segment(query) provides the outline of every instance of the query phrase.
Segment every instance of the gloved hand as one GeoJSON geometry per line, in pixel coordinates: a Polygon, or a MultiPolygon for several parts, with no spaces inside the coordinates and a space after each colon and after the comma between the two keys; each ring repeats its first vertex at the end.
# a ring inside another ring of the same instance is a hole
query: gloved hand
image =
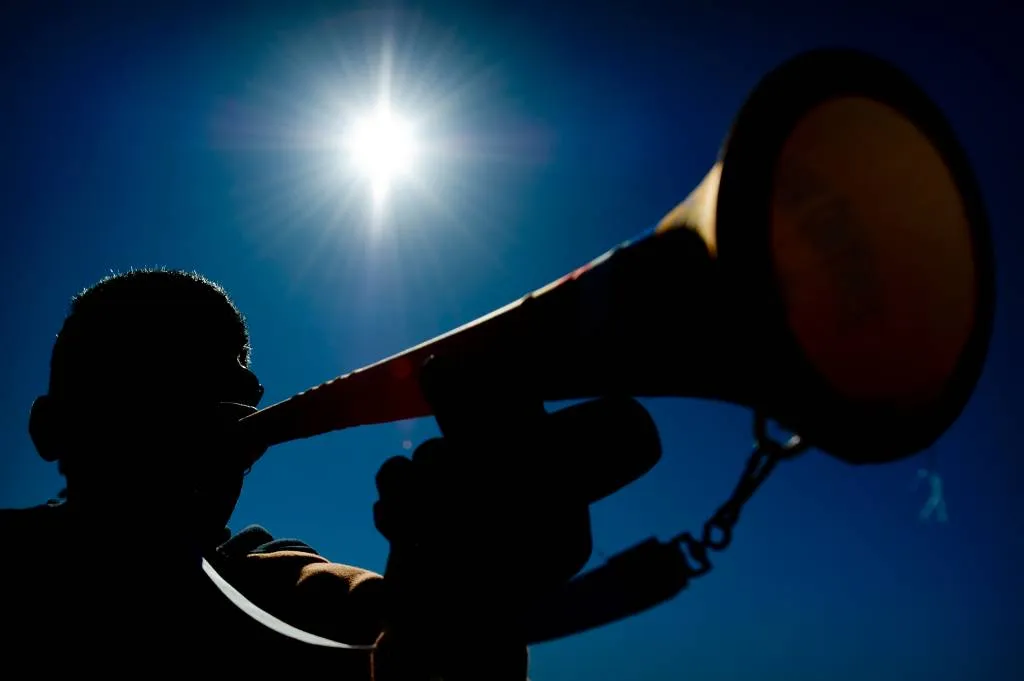
{"type": "Polygon", "coordinates": [[[396,457],[386,461],[376,476],[379,498],[374,507],[375,526],[391,544],[385,579],[390,600],[386,627],[374,659],[375,681],[418,681],[438,677],[451,681],[486,678],[495,681],[524,681],[527,663],[523,617],[530,603],[546,596],[582,570],[593,549],[588,504],[595,499],[595,488],[600,488],[581,466],[582,454],[608,424],[593,423],[593,418],[614,419],[618,414],[638,431],[639,446],[648,446],[652,432],[658,450],[656,431],[645,411],[636,402],[619,400],[602,409],[569,408],[552,414],[545,413],[542,399],[530,393],[525,372],[511,365],[497,375],[492,364],[431,360],[423,367],[420,383],[444,436],[420,444],[411,458],[396,457]]]}

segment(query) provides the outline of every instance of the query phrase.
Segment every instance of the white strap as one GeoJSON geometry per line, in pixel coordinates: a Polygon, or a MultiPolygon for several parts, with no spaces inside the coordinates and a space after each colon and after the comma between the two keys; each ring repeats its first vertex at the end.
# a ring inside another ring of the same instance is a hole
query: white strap
{"type": "Polygon", "coordinates": [[[291,625],[268,613],[254,604],[220,575],[204,557],[201,563],[204,571],[219,590],[237,607],[243,612],[264,626],[280,634],[306,644],[342,649],[361,651],[372,651],[375,646],[371,645],[353,645],[341,643],[309,633],[291,625]]]}

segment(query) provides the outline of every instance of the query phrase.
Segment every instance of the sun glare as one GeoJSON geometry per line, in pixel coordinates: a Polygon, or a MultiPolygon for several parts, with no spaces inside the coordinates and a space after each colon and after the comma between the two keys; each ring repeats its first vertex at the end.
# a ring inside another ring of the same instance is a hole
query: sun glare
{"type": "Polygon", "coordinates": [[[347,136],[346,145],[355,168],[371,182],[374,200],[378,203],[383,200],[395,179],[409,174],[412,170],[416,152],[415,140],[410,124],[385,106],[380,106],[375,112],[355,122],[347,136]]]}

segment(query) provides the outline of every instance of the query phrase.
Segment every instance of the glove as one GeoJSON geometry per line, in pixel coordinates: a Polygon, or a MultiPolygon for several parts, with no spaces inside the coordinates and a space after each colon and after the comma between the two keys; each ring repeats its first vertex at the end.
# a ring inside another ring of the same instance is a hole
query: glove
{"type": "Polygon", "coordinates": [[[481,678],[524,681],[527,669],[524,615],[532,604],[574,577],[588,561],[592,550],[589,503],[606,492],[608,485],[582,470],[583,453],[592,454],[593,434],[608,430],[607,420],[622,416],[643,443],[656,433],[645,410],[633,401],[613,401],[601,409],[587,409],[587,403],[548,415],[540,398],[530,393],[527,371],[511,365],[496,373],[493,363],[431,359],[421,370],[421,386],[444,436],[421,443],[411,458],[395,457],[386,461],[377,474],[378,501],[374,505],[375,525],[391,546],[384,580],[389,596],[386,627],[373,662],[377,681],[411,681],[439,676],[448,681],[481,678]]]}

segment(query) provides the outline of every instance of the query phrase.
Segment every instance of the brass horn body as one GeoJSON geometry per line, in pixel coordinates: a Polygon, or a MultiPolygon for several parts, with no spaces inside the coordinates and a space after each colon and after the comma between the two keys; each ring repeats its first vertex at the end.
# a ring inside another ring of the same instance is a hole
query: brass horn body
{"type": "Polygon", "coordinates": [[[472,355],[497,367],[513,356],[546,401],[611,395],[697,397],[747,406],[779,422],[830,455],[852,463],[878,463],[907,457],[931,444],[956,420],[974,390],[988,350],[994,306],[993,258],[986,214],[969,162],[940,110],[904,73],[880,59],[853,50],[825,49],[801,54],[772,71],[758,84],[736,117],[715,165],[694,191],[650,231],[616,247],[568,275],[458,329],[261,410],[242,421],[251,434],[270,445],[350,427],[430,415],[418,383],[418,370],[428,356],[472,355]]]}

